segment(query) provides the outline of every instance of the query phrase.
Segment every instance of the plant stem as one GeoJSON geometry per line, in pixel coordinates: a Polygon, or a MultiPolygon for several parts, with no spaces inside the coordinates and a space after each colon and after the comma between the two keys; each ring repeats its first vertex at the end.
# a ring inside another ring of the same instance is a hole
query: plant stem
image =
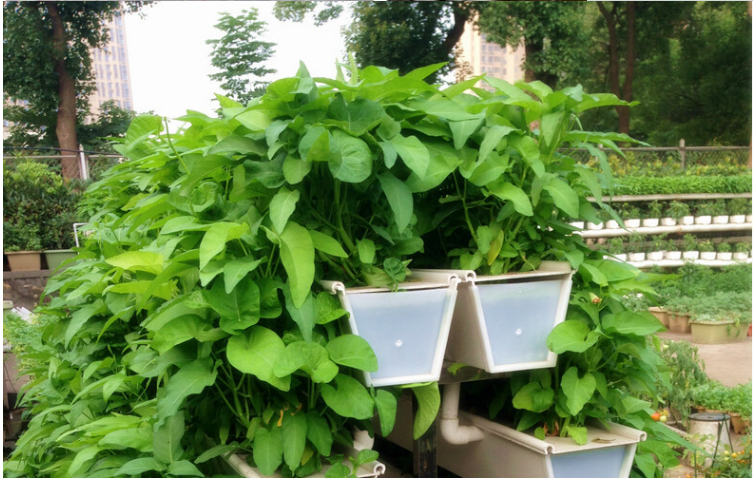
{"type": "Polygon", "coordinates": [[[349,253],[353,253],[356,248],[343,223],[343,214],[342,210],[343,206],[341,203],[341,183],[339,180],[335,180],[334,196],[336,209],[336,220],[338,232],[349,251],[349,253]]]}
{"type": "Polygon", "coordinates": [[[464,213],[465,220],[470,233],[475,242],[477,242],[477,237],[470,218],[468,207],[465,197],[466,191],[466,186],[464,182],[464,190],[462,194],[458,183],[457,176],[455,172],[453,172],[453,177],[456,189],[461,201],[464,213]]]}
{"type": "Polygon", "coordinates": [[[190,173],[190,171],[180,155],[177,151],[172,142],[169,131],[168,125],[167,118],[163,117],[163,120],[165,124],[166,133],[166,137],[169,145],[171,149],[187,173],[190,173]]]}

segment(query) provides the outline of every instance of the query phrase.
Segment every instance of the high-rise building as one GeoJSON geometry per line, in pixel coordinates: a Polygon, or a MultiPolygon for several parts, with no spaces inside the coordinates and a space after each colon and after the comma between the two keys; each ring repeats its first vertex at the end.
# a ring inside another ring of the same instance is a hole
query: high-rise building
{"type": "Polygon", "coordinates": [[[92,116],[96,116],[104,102],[112,100],[121,108],[129,110],[133,109],[127,46],[125,24],[122,16],[117,16],[105,26],[109,29],[110,41],[104,48],[92,49],[92,67],[96,83],[96,92],[90,96],[90,112],[92,116]]]}
{"type": "MultiPolygon", "coordinates": [[[[512,46],[507,45],[504,47],[487,41],[486,35],[480,32],[470,22],[465,25],[464,33],[459,41],[460,53],[458,60],[460,68],[456,70],[456,79],[460,80],[485,73],[489,76],[505,80],[511,83],[524,79],[524,71],[522,64],[525,58],[525,52],[524,45],[512,46]]],[[[482,83],[478,86],[485,87],[482,83]]]]}

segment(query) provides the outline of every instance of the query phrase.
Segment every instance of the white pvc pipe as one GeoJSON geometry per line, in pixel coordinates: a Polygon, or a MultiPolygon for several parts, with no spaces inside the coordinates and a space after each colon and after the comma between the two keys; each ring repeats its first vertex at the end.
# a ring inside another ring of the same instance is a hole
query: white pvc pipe
{"type": "Polygon", "coordinates": [[[486,434],[480,429],[474,426],[460,426],[458,417],[460,388],[460,383],[453,383],[444,385],[442,404],[442,414],[439,426],[441,437],[449,443],[455,445],[464,445],[469,443],[483,440],[486,434]]]}

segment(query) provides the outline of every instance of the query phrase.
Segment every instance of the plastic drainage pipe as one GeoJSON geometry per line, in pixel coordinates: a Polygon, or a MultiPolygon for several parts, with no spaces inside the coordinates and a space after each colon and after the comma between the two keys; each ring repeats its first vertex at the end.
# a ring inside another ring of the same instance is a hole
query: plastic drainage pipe
{"type": "Polygon", "coordinates": [[[453,383],[444,385],[442,404],[442,414],[439,427],[441,435],[446,442],[455,445],[464,445],[469,443],[483,440],[485,436],[484,432],[480,429],[474,426],[460,426],[458,415],[460,388],[461,383],[453,383]]]}

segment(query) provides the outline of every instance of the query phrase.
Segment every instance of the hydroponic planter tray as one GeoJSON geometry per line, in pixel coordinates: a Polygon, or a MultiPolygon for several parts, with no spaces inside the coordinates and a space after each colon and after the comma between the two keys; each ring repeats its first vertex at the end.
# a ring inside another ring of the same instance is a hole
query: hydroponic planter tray
{"type": "Polygon", "coordinates": [[[458,286],[458,298],[456,302],[445,358],[494,373],[553,367],[558,357],[546,347],[546,338],[554,327],[565,319],[571,287],[572,271],[568,263],[556,262],[544,262],[540,270],[492,276],[477,276],[473,271],[455,270],[413,270],[414,276],[422,280],[440,282],[459,276],[462,281],[458,286]]]}
{"type": "Polygon", "coordinates": [[[379,369],[375,372],[364,372],[365,385],[377,387],[439,380],[457,294],[458,277],[448,277],[443,283],[422,281],[401,283],[396,292],[386,288],[363,287],[357,288],[346,288],[341,282],[323,281],[322,285],[329,291],[337,295],[344,309],[349,313],[348,324],[351,332],[364,338],[371,346],[377,357],[379,369]]]}
{"type": "MultiPolygon", "coordinates": [[[[460,426],[476,426],[485,434],[482,440],[462,445],[454,445],[447,442],[441,434],[437,434],[437,464],[442,467],[462,477],[629,477],[637,444],[647,438],[645,432],[609,422],[605,428],[597,424],[588,425],[588,443],[580,447],[571,438],[549,437],[542,441],[528,434],[464,411],[459,411],[460,426]]],[[[411,401],[400,399],[395,428],[387,438],[407,450],[412,450],[411,401]]]]}
{"type": "MultiPolygon", "coordinates": [[[[258,469],[251,466],[247,463],[244,456],[236,454],[232,454],[226,460],[230,466],[240,477],[249,478],[279,478],[283,477],[279,472],[271,476],[266,476],[261,474],[258,469]]],[[[356,478],[377,478],[384,474],[386,467],[384,464],[378,461],[374,461],[369,463],[360,465],[356,472],[356,478]]],[[[320,472],[306,477],[317,478],[323,478],[331,466],[325,464],[320,472]]],[[[359,453],[355,451],[350,455],[354,457],[359,453]]]]}

